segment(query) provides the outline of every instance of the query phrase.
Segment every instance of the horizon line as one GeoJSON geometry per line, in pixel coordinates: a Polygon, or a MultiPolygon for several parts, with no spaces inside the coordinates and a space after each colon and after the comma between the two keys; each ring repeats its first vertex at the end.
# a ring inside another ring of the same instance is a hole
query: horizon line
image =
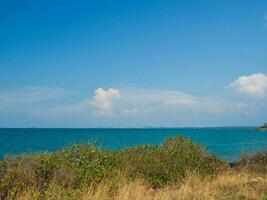
{"type": "Polygon", "coordinates": [[[173,129],[178,128],[176,129],[185,128],[254,128],[259,126],[248,126],[234,125],[228,126],[229,125],[225,126],[183,126],[161,126],[157,127],[155,126],[133,127],[0,127],[0,129],[173,129]]]}

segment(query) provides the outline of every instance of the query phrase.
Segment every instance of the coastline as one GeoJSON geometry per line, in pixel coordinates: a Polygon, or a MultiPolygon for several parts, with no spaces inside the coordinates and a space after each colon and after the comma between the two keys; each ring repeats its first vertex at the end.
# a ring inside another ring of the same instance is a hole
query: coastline
{"type": "Polygon", "coordinates": [[[267,127],[265,128],[266,127],[262,128],[257,128],[254,130],[261,131],[267,131],[267,127]]]}

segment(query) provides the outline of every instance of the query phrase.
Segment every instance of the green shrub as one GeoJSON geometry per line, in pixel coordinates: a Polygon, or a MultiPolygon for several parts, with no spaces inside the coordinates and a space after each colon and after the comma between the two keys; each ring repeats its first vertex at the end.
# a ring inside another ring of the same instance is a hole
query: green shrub
{"type": "Polygon", "coordinates": [[[214,156],[210,154],[200,145],[194,143],[186,138],[178,136],[168,139],[161,146],[146,145],[142,145],[118,151],[100,149],[88,144],[76,145],[51,153],[46,152],[29,155],[22,155],[11,157],[6,157],[0,164],[0,199],[4,199],[8,196],[15,197],[17,193],[28,188],[34,188],[39,192],[41,196],[48,196],[47,190],[52,191],[57,188],[65,188],[72,193],[73,189],[77,189],[87,185],[97,184],[105,180],[114,180],[123,175],[125,179],[131,180],[134,179],[142,179],[146,181],[154,187],[160,187],[173,184],[179,184],[183,179],[188,171],[198,173],[204,176],[210,176],[216,174],[219,168],[225,164],[214,156]]]}
{"type": "Polygon", "coordinates": [[[2,161],[1,168],[2,173],[0,181],[0,199],[4,199],[8,196],[16,196],[17,193],[22,190],[26,188],[27,186],[34,185],[36,181],[35,176],[35,169],[33,165],[33,160],[31,156],[21,155],[20,156],[12,157],[7,157],[2,161]]]}
{"type": "Polygon", "coordinates": [[[75,172],[76,176],[76,184],[90,183],[95,182],[97,183],[106,178],[110,177],[118,172],[118,162],[117,158],[116,153],[108,150],[98,149],[87,144],[82,145],[75,145],[65,150],[58,152],[58,157],[63,158],[63,163],[75,172]]]}
{"type": "Polygon", "coordinates": [[[126,149],[120,152],[120,160],[123,169],[129,177],[134,178],[142,178],[146,180],[150,183],[155,187],[160,187],[167,184],[175,184],[180,182],[185,176],[188,171],[195,172],[200,174],[204,176],[215,175],[221,165],[225,164],[214,156],[210,154],[200,145],[196,144],[189,140],[183,137],[177,136],[179,137],[168,138],[163,144],[158,147],[150,145],[143,145],[131,148],[126,149]]]}

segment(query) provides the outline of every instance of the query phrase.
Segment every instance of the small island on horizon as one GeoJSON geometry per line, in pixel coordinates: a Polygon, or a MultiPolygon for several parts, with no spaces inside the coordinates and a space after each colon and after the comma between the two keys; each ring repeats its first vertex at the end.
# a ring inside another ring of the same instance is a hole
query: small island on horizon
{"type": "Polygon", "coordinates": [[[265,131],[267,131],[267,123],[264,123],[264,125],[260,127],[257,127],[256,130],[265,131]]]}

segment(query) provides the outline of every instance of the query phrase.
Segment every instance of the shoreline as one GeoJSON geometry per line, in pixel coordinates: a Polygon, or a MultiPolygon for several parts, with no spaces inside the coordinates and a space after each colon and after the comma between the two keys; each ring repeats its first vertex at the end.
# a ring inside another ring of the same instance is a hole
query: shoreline
{"type": "Polygon", "coordinates": [[[261,131],[267,131],[267,127],[265,128],[257,128],[254,130],[261,131]]]}

